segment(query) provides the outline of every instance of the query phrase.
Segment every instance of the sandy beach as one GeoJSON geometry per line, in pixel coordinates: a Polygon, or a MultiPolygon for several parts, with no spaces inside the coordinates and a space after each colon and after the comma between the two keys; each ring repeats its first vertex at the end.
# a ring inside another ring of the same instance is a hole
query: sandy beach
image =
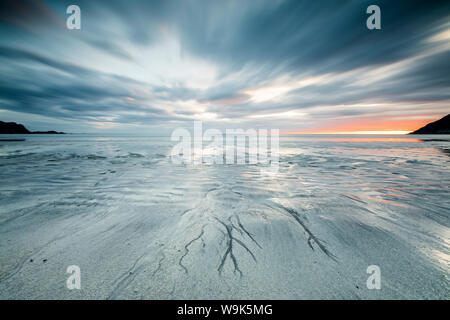
{"type": "Polygon", "coordinates": [[[278,174],[262,175],[257,165],[213,165],[185,166],[172,164],[168,155],[170,144],[162,137],[104,137],[84,135],[34,136],[23,142],[2,142],[0,149],[0,299],[449,299],[449,231],[450,185],[448,141],[423,141],[415,137],[383,137],[361,142],[361,137],[309,136],[280,137],[280,166],[278,174]],[[81,271],[81,290],[68,290],[66,268],[71,265],[79,266],[81,271]],[[369,265],[378,265],[381,271],[381,290],[369,290],[366,285],[369,265]]]}

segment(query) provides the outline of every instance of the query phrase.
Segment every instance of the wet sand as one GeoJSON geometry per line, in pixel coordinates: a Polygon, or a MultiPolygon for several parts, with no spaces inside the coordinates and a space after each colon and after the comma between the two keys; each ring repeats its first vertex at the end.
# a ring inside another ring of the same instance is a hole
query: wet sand
{"type": "Polygon", "coordinates": [[[211,166],[189,167],[171,164],[167,154],[169,147],[163,143],[138,141],[132,145],[127,139],[87,140],[65,137],[67,143],[56,145],[49,138],[1,148],[0,227],[0,299],[449,299],[449,159],[440,146],[421,141],[365,143],[283,139],[279,173],[262,176],[257,166],[211,166]],[[81,290],[67,290],[68,265],[78,265],[81,270],[81,290]],[[369,290],[366,286],[369,265],[378,265],[381,271],[381,290],[369,290]]]}

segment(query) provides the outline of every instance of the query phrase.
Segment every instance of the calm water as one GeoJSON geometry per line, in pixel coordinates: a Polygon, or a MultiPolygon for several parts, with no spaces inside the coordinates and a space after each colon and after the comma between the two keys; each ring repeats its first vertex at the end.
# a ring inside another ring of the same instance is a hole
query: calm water
{"type": "Polygon", "coordinates": [[[25,136],[26,142],[0,142],[0,298],[130,298],[239,298],[368,298],[449,298],[450,252],[450,136],[280,136],[280,165],[278,174],[262,175],[257,165],[206,165],[193,167],[172,164],[169,156],[172,145],[167,137],[71,135],[25,136]],[[82,274],[82,290],[69,291],[65,287],[66,267],[79,264],[82,274]],[[368,265],[379,265],[382,276],[382,290],[366,289],[368,265]]]}

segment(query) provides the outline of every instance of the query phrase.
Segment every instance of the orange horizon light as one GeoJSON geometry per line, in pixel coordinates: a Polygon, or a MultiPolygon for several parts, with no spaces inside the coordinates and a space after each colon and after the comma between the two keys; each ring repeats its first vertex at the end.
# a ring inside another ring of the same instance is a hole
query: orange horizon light
{"type": "Polygon", "coordinates": [[[429,123],[437,120],[441,118],[441,115],[422,115],[423,118],[415,117],[410,117],[409,119],[399,116],[390,117],[389,119],[378,117],[340,120],[327,122],[318,128],[314,129],[298,130],[293,130],[281,132],[283,134],[340,134],[381,135],[405,135],[422,127],[429,123]]]}

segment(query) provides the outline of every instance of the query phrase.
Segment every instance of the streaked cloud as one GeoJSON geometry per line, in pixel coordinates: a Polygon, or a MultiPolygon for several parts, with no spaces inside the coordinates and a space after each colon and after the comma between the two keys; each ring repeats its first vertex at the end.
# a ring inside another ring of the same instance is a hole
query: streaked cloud
{"type": "Polygon", "coordinates": [[[0,19],[0,116],[6,120],[22,121],[34,130],[45,129],[42,116],[66,131],[126,130],[137,131],[149,128],[163,130],[182,125],[190,125],[191,120],[204,120],[214,126],[230,126],[275,127],[287,132],[355,131],[352,122],[366,123],[366,131],[392,130],[401,131],[448,113],[450,98],[450,72],[449,3],[444,1],[378,1],[382,14],[382,30],[368,30],[365,25],[367,7],[371,1],[299,1],[277,0],[233,1],[174,0],[154,1],[77,1],[82,13],[82,30],[67,30],[65,24],[67,1],[28,1],[2,1],[0,19]]]}

